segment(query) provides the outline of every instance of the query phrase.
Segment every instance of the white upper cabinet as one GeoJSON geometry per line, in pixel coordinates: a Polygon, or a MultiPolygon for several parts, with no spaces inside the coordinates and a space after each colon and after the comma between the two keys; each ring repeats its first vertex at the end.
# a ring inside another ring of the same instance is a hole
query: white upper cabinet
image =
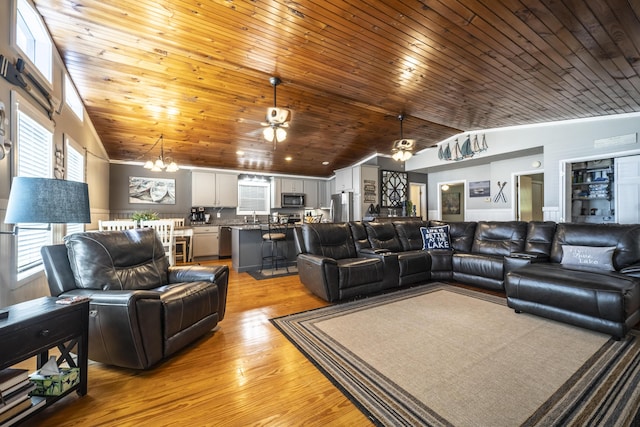
{"type": "Polygon", "coordinates": [[[339,169],[335,171],[335,190],[337,194],[343,191],[353,191],[353,170],[351,166],[347,168],[339,169]]]}
{"type": "Polygon", "coordinates": [[[320,207],[318,187],[318,180],[304,180],[303,185],[303,192],[305,195],[305,207],[310,208],[318,208],[320,207]]]}
{"type": "Polygon", "coordinates": [[[237,175],[199,171],[192,171],[192,206],[213,207],[236,207],[238,195],[237,180],[237,175]]]}
{"type": "Polygon", "coordinates": [[[282,178],[281,181],[281,193],[304,193],[304,184],[302,179],[298,179],[282,178]]]}

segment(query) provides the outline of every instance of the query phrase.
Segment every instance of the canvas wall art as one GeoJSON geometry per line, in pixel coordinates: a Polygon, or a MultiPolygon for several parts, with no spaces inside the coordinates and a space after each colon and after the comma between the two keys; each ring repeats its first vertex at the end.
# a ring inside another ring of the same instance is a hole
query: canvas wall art
{"type": "Polygon", "coordinates": [[[175,179],[140,177],[129,177],[129,203],[136,204],[176,204],[175,191],[175,179]]]}

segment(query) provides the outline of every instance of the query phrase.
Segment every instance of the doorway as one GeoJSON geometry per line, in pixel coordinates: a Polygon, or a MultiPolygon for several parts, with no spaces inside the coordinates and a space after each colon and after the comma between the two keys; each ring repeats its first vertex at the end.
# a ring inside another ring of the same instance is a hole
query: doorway
{"type": "Polygon", "coordinates": [[[439,183],[438,186],[438,218],[444,221],[455,222],[464,221],[465,215],[465,205],[466,181],[453,181],[455,182],[439,183]]]}
{"type": "MultiPolygon", "coordinates": [[[[413,204],[415,211],[415,216],[416,216],[422,219],[426,219],[426,184],[416,183],[410,183],[409,195],[409,199],[413,204]]],[[[410,216],[413,216],[413,212],[406,213],[410,216]]]]}
{"type": "Polygon", "coordinates": [[[544,189],[544,173],[536,173],[534,174],[528,174],[516,175],[515,202],[515,219],[521,221],[543,221],[544,189]]]}

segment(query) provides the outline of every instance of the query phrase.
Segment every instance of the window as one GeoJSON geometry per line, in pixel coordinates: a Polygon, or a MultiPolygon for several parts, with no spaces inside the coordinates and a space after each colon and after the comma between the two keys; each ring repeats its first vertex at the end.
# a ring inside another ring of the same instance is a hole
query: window
{"type": "Polygon", "coordinates": [[[242,215],[248,215],[257,214],[266,215],[270,214],[270,183],[265,181],[260,181],[242,180],[238,182],[238,203],[237,214],[242,215]]]}
{"type": "Polygon", "coordinates": [[[22,58],[29,62],[41,76],[45,78],[47,82],[52,83],[53,57],[53,48],[51,39],[45,26],[41,18],[29,1],[25,0],[16,0],[15,45],[23,54],[27,58],[22,58]]]}
{"type": "MultiPolygon", "coordinates": [[[[41,114],[32,109],[27,102],[18,102],[17,114],[16,151],[17,156],[16,163],[17,176],[52,178],[52,142],[53,134],[50,122],[41,114]]],[[[16,238],[16,264],[18,281],[27,277],[42,269],[42,262],[40,254],[40,246],[52,244],[52,232],[48,230],[33,230],[27,228],[44,228],[48,224],[18,224],[21,228],[16,238]]]]}
{"type": "MultiPolygon", "coordinates": [[[[66,166],[67,180],[81,182],[85,182],[85,167],[84,162],[85,157],[80,147],[74,141],[69,138],[65,138],[66,156],[67,163],[66,166]]],[[[67,224],[66,229],[66,234],[70,234],[74,233],[83,232],[85,227],[84,224],[67,224]]]]}
{"type": "Polygon", "coordinates": [[[69,76],[65,74],[65,88],[64,92],[65,98],[65,102],[78,118],[83,122],[84,113],[83,104],[69,76]]]}

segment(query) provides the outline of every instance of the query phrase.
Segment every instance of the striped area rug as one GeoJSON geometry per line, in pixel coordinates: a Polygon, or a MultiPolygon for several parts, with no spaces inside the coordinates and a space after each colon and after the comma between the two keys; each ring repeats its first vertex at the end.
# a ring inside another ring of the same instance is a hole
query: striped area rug
{"type": "Polygon", "coordinates": [[[272,323],[377,425],[490,426],[614,425],[618,427],[640,423],[640,334],[633,330],[624,340],[616,341],[605,335],[527,314],[516,314],[506,306],[506,299],[444,284],[432,284],[273,319],[272,323]]]}

